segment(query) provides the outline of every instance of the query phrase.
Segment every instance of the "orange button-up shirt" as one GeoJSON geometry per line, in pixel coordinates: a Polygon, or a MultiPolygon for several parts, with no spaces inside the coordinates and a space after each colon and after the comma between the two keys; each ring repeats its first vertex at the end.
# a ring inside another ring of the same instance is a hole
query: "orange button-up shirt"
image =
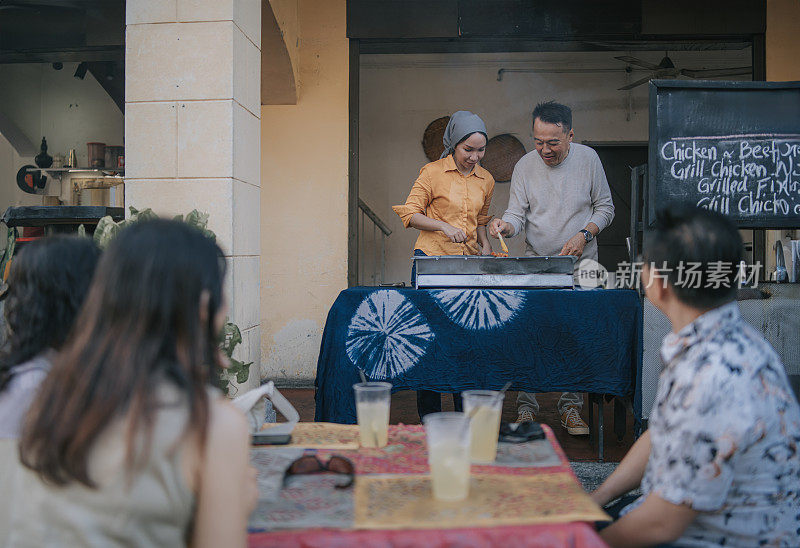
{"type": "Polygon", "coordinates": [[[488,212],[495,184],[494,179],[488,171],[478,164],[468,176],[461,175],[451,154],[446,157],[423,166],[404,205],[392,206],[394,210],[408,229],[412,215],[419,213],[436,220],[443,221],[465,232],[467,239],[465,243],[454,243],[440,231],[421,231],[414,247],[429,255],[435,256],[450,255],[480,255],[480,246],[477,239],[477,227],[486,225],[490,219],[488,212]]]}

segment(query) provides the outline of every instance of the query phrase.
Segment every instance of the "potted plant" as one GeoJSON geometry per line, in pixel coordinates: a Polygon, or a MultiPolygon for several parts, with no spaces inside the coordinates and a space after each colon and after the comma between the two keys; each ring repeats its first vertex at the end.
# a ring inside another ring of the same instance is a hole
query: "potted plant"
{"type": "MultiPolygon", "coordinates": [[[[235,347],[242,343],[241,331],[236,324],[227,320],[224,326],[220,343],[220,348],[229,360],[230,366],[226,369],[220,369],[217,384],[228,396],[235,396],[237,388],[233,381],[235,379],[236,383],[243,384],[249,379],[250,369],[253,362],[244,363],[232,357],[235,347]]],[[[130,216],[116,223],[110,216],[103,217],[98,223],[93,236],[95,243],[104,250],[123,228],[141,220],[156,219],[157,215],[149,208],[140,211],[129,206],[130,216]]],[[[178,215],[174,219],[191,225],[200,230],[209,238],[216,241],[216,235],[207,226],[209,215],[198,211],[196,209],[185,215],[178,215]]],[[[85,234],[82,225],[79,229],[79,234],[85,234]]]]}

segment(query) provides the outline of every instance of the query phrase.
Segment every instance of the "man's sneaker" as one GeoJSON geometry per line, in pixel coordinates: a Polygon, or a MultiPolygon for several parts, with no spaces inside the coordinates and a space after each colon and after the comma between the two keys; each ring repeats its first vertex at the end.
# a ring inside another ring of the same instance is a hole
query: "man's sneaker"
{"type": "Polygon", "coordinates": [[[561,416],[561,422],[563,427],[567,429],[568,433],[572,435],[589,435],[589,427],[582,419],[577,408],[573,406],[567,406],[561,416]]]}
{"type": "Polygon", "coordinates": [[[535,417],[533,413],[529,409],[523,408],[518,411],[518,416],[516,421],[517,423],[528,422],[535,422],[535,417]]]}

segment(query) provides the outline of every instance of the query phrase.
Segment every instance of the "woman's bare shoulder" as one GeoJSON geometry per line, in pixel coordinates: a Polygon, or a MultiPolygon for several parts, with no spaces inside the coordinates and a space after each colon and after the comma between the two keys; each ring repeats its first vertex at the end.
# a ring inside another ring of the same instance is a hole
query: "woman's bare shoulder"
{"type": "Polygon", "coordinates": [[[236,442],[247,438],[249,434],[249,426],[246,418],[243,413],[224,396],[220,396],[211,398],[209,418],[209,426],[208,433],[209,439],[213,438],[225,441],[236,442]]]}
{"type": "Polygon", "coordinates": [[[249,449],[249,434],[247,421],[242,412],[219,393],[209,394],[209,412],[204,449],[199,448],[199,432],[195,431],[185,441],[182,463],[185,475],[184,479],[189,489],[196,494],[201,482],[201,477],[204,473],[204,468],[209,464],[213,467],[215,463],[226,462],[233,458],[244,455],[249,449]]]}

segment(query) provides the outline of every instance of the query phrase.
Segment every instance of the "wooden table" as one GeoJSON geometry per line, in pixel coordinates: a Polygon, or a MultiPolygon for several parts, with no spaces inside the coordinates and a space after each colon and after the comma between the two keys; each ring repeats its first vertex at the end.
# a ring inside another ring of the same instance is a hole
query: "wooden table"
{"type": "MultiPolygon", "coordinates": [[[[282,468],[301,453],[315,453],[323,462],[333,454],[345,456],[355,464],[357,488],[377,479],[406,477],[421,481],[428,473],[424,431],[422,426],[390,426],[389,443],[384,449],[363,449],[358,450],[254,448],[251,458],[259,470],[260,502],[250,521],[249,547],[279,546],[283,547],[366,546],[469,546],[604,547],[592,524],[581,520],[570,520],[567,514],[547,516],[534,514],[540,510],[520,509],[520,523],[477,527],[471,522],[458,527],[440,528],[429,523],[416,527],[392,528],[358,528],[354,501],[360,496],[353,489],[335,490],[331,487],[337,478],[329,474],[294,478],[302,484],[281,490],[282,468]],[[537,519],[550,522],[532,523],[537,519]]],[[[472,465],[473,482],[503,475],[503,479],[514,478],[514,484],[551,478],[568,483],[559,498],[586,510],[587,500],[550,428],[543,424],[548,439],[538,442],[538,449],[530,453],[530,462],[510,455],[521,455],[522,446],[504,445],[498,453],[503,465],[472,465]]],[[[518,493],[512,488],[508,494],[509,501],[516,500],[518,493]]],[[[559,509],[558,494],[548,505],[559,509]]],[[[592,505],[595,513],[600,509],[592,505]]]]}

